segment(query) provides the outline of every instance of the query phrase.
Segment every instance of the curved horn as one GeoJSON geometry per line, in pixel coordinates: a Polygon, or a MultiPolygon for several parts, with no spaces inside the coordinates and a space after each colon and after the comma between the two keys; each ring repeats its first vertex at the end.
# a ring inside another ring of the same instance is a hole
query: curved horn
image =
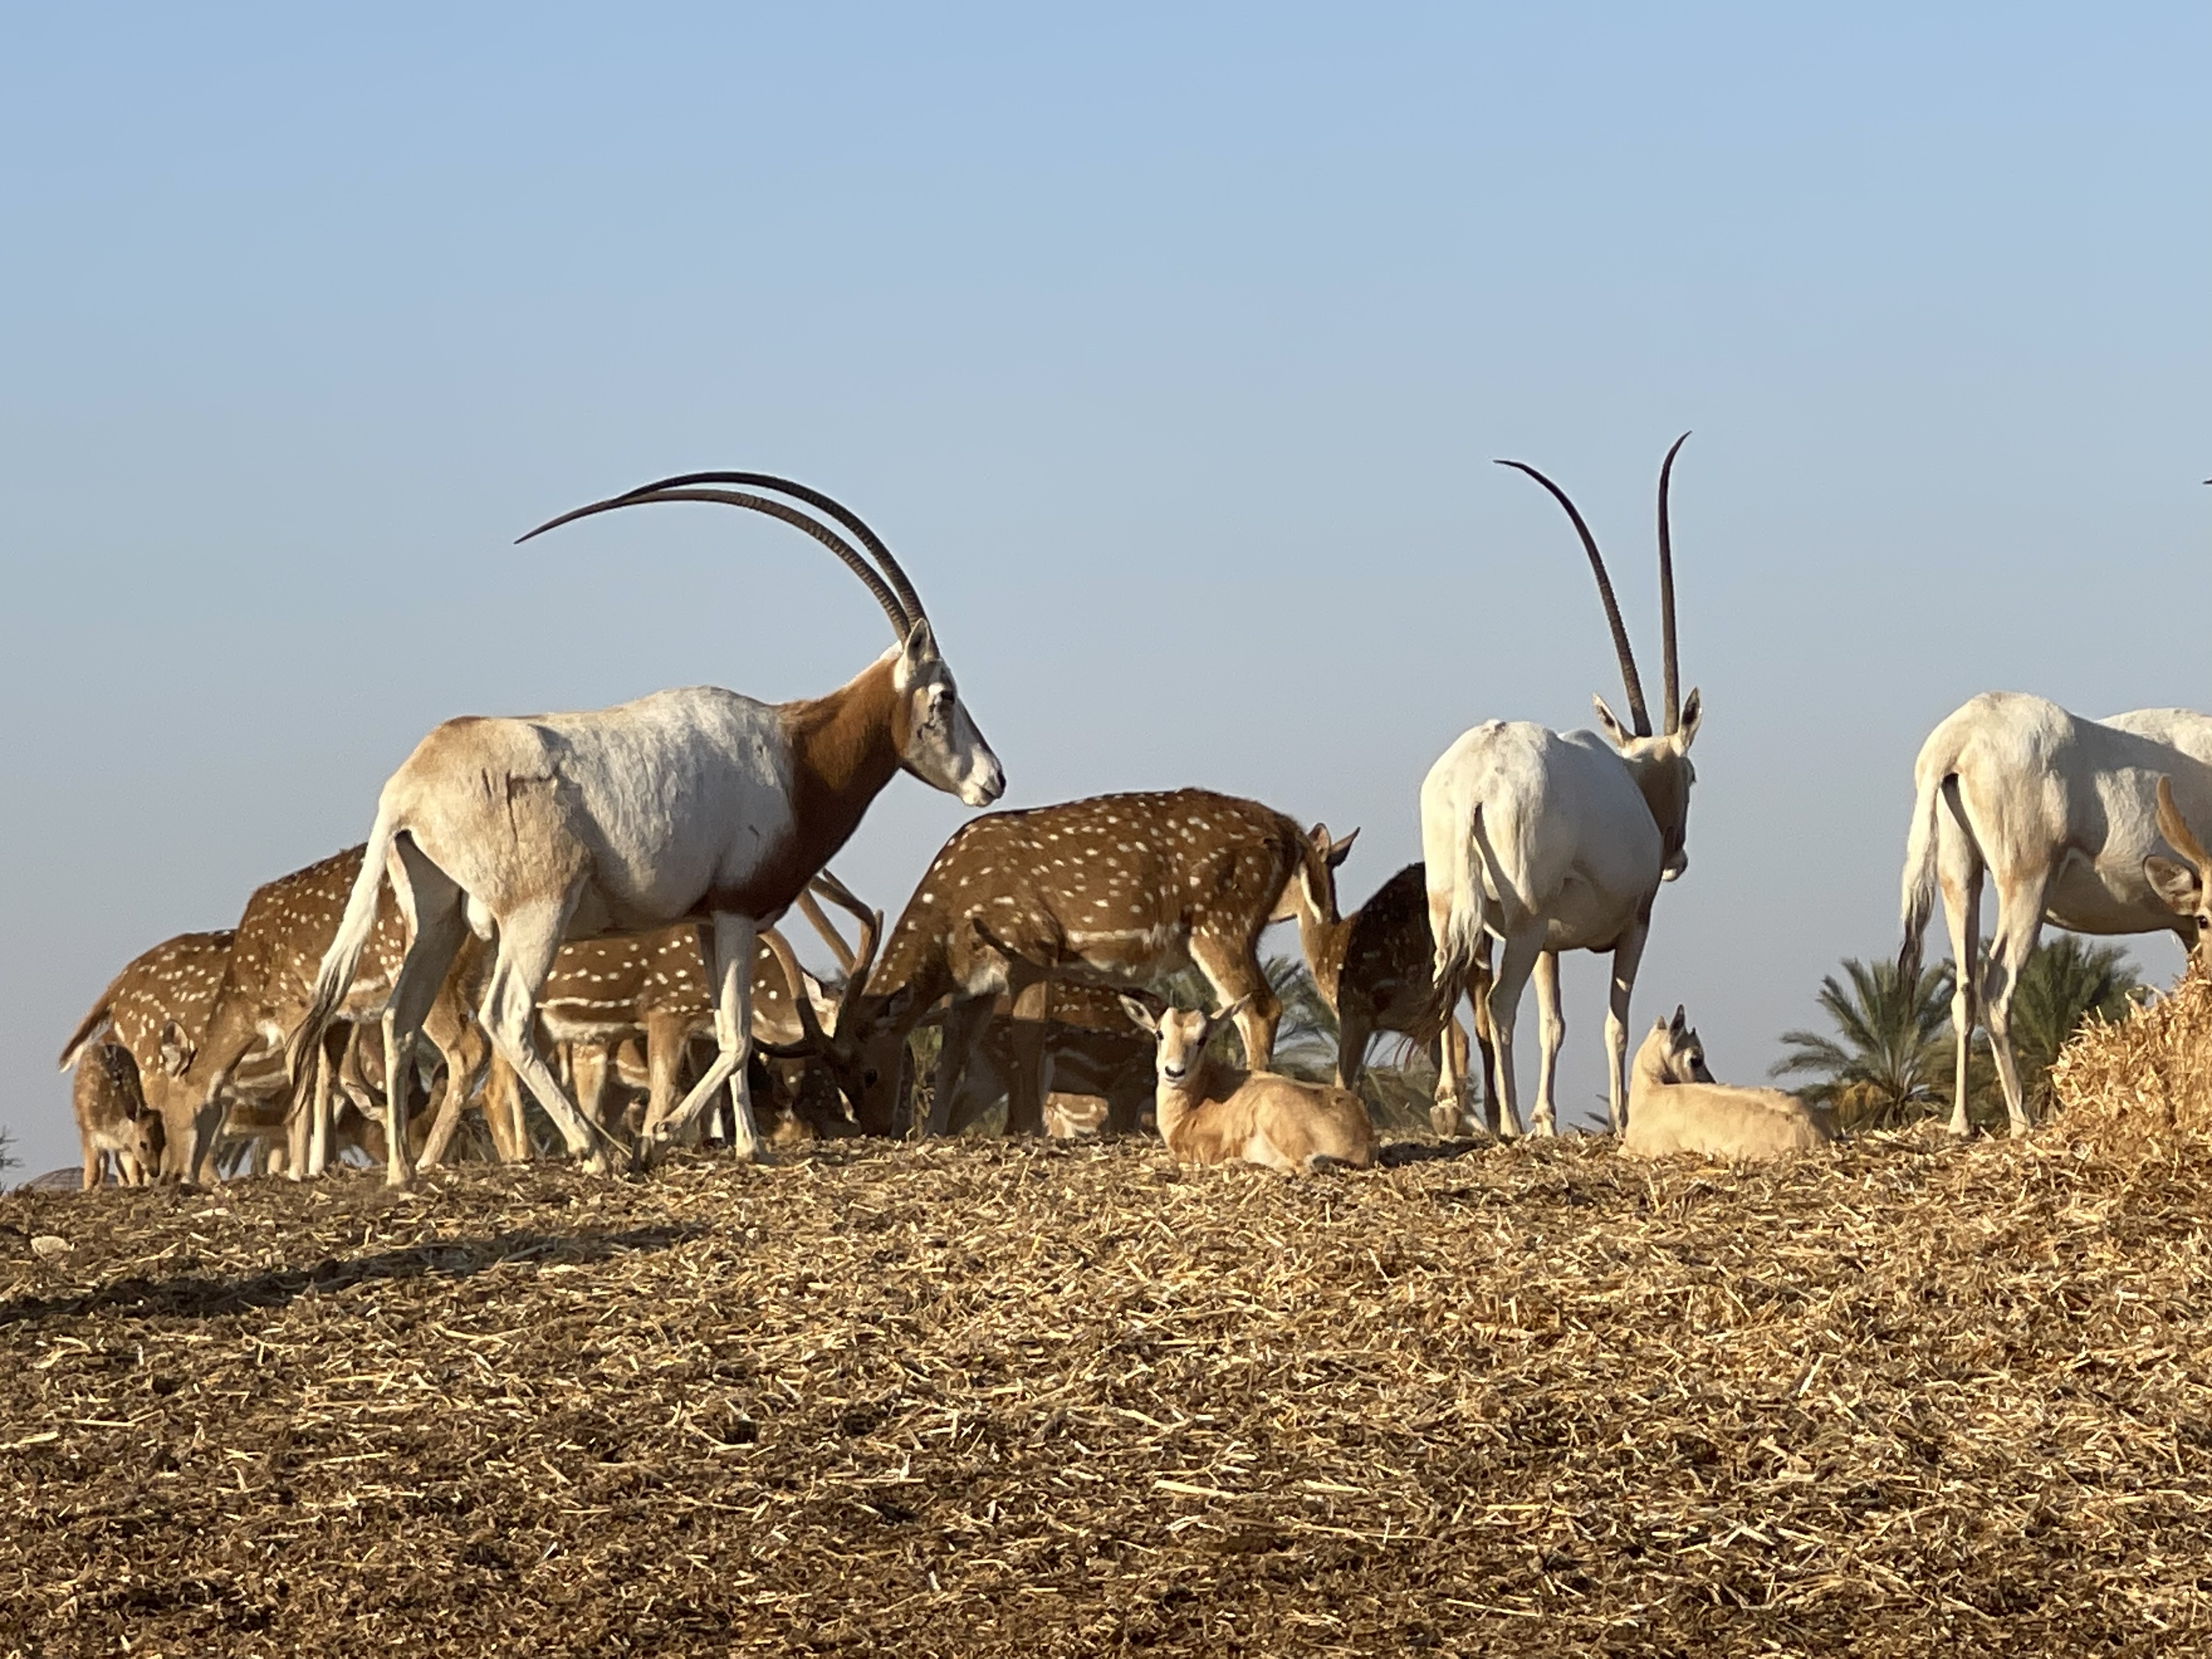
{"type": "Polygon", "coordinates": [[[709,484],[732,485],[742,489],[765,489],[792,496],[824,512],[856,535],[881,566],[883,573],[911,619],[921,620],[927,612],[909,580],[881,538],[859,515],[833,498],[810,487],[773,475],[744,472],[702,472],[673,477],[647,484],[630,493],[636,495],[709,484]]]}
{"type": "Polygon", "coordinates": [[[1660,573],[1660,597],[1662,639],[1662,706],[1665,733],[1671,735],[1680,728],[1680,711],[1674,598],[1668,503],[1671,471],[1677,453],[1691,434],[1686,430],[1670,447],[1662,462],[1658,489],[1657,526],[1660,573]]]}
{"type": "Polygon", "coordinates": [[[641,489],[589,504],[553,518],[517,538],[517,545],[546,532],[580,519],[629,506],[684,501],[719,502],[756,511],[792,525],[823,544],[857,575],[888,616],[901,644],[911,632],[916,617],[908,614],[873,567],[836,532],[789,504],[757,495],[713,489],[667,489],[649,492],[641,489]]]}
{"type": "Polygon", "coordinates": [[[1623,676],[1625,691],[1636,736],[1652,736],[1651,726],[1632,653],[1608,575],[1594,538],[1583,518],[1563,489],[1534,467],[1516,460],[1499,459],[1497,464],[1521,471],[1543,486],[1565,509],[1580,538],[1593,568],[1623,676]]]}
{"type": "Polygon", "coordinates": [[[2160,834],[2191,866],[2202,881],[2212,862],[2180,813],[2173,799],[2169,777],[2161,774],[2157,785],[2157,819],[2160,834]]]}

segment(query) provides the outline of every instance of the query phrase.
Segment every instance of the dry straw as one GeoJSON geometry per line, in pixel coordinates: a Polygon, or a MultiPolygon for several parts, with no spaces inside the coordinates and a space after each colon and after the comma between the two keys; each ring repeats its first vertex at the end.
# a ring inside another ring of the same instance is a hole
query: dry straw
{"type": "Polygon", "coordinates": [[[1402,1147],[1373,1176],[1291,1182],[1243,1169],[1175,1174],[1148,1145],[825,1144],[762,1170],[690,1161],[641,1182],[599,1182],[556,1169],[457,1173],[399,1200],[367,1180],[0,1200],[0,1652],[169,1654],[1081,1654],[2181,1652],[2205,1638],[2212,1569],[2212,1287],[2203,1220],[2212,1156],[2179,1135],[2153,1161],[2117,1162],[2050,1134],[1954,1148],[1936,1135],[1877,1138],[1768,1170],[1627,1163],[1591,1140],[1490,1150],[1402,1147]]]}

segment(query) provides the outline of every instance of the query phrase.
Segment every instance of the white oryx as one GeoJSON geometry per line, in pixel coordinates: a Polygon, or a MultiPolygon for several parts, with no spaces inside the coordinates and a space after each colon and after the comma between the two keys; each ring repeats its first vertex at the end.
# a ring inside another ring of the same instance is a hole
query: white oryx
{"type": "Polygon", "coordinates": [[[1630,1000],[1658,886],[1686,869],[1685,840],[1693,769],[1686,755],[1702,718],[1698,691],[1679,700],[1668,503],[1671,467],[1686,433],[1666,453],[1658,485],[1658,532],[1664,684],[1664,732],[1654,735],[1629,641],[1601,554],[1583,518],[1559,485],[1522,462],[1504,462],[1537,480],[1565,507],[1592,564],[1621,670],[1632,728],[1623,726],[1599,696],[1595,701],[1604,738],[1583,730],[1563,735],[1530,723],[1489,721],[1463,734],[1431,769],[1420,793],[1427,900],[1436,948],[1434,1002],[1425,1036],[1435,1036],[1470,976],[1487,977],[1486,1004],[1494,1038],[1494,1095],[1510,1133],[1522,1133],[1512,1057],[1516,1007],[1532,972],[1537,980],[1542,1052],[1534,1130],[1553,1133],[1556,1065],[1564,1034],[1557,955],[1577,948],[1613,954],[1607,1023],[1609,1120],[1616,1133],[1626,1122],[1624,1078],[1630,1000]],[[1494,976],[1486,972],[1492,939],[1503,945],[1494,976]]]}
{"type": "Polygon", "coordinates": [[[2141,710],[2092,721],[2034,695],[1995,691],[1976,696],[1942,722],[1923,744],[1915,765],[1916,795],[1903,873],[1901,975],[1917,981],[1923,931],[1940,890],[1956,967],[1953,1010],[1957,1054],[1952,1133],[1966,1134],[1966,1064],[1978,1012],[1986,1024],[2014,1133],[2029,1127],[2009,1033],[2009,1009],[2019,975],[2046,922],[2077,933],[2119,936],[2171,931],[2190,951],[2199,939],[2194,906],[2179,914],[2161,894],[2156,875],[2166,851],[2183,851],[2160,832],[2157,787],[2165,775],[2183,823],[2212,823],[2212,717],[2179,708],[2141,710]],[[1994,881],[1997,913],[1985,970],[1976,985],[1981,888],[1985,871],[1994,881]]]}
{"type": "MultiPolygon", "coordinates": [[[[379,884],[389,873],[409,925],[410,944],[383,1020],[389,1074],[396,1074],[467,931],[496,943],[480,1016],[494,1043],[588,1168],[604,1168],[603,1138],[569,1098],[534,1044],[532,1015],[563,939],[650,931],[686,918],[708,921],[705,967],[714,999],[718,1057],[658,1132],[664,1139],[686,1128],[727,1081],[735,1102],[737,1152],[750,1158],[759,1146],[745,1079],[752,966],[759,930],[777,920],[850,836],[874,797],[902,769],[977,807],[1004,792],[1002,767],[961,703],[917,594],[883,542],[851,511],[810,488],[767,475],[713,471],[665,479],[559,516],[524,538],[593,514],[649,503],[703,500],[775,516],[814,537],[855,572],[892,622],[896,644],[851,682],[820,698],[771,706],[714,686],[665,691],[605,710],[524,718],[460,718],[436,726],[383,787],[359,878],[318,977],[313,1009],[289,1045],[295,1079],[345,992],[374,922],[379,884]],[[758,489],[810,505],[850,531],[878,562],[879,571],[823,521],[758,489]]],[[[389,1182],[409,1180],[404,1090],[390,1091],[389,1182]]]]}

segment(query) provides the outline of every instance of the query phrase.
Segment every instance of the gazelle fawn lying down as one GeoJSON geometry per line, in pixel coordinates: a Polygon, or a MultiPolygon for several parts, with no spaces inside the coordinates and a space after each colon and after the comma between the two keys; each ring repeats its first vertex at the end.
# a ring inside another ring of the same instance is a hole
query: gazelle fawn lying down
{"type": "Polygon", "coordinates": [[[1156,1113],[1160,1135],[1178,1163],[1207,1164],[1242,1160],[1290,1174],[1309,1173],[1336,1164],[1366,1169],[1374,1162],[1376,1137],[1358,1096],[1335,1086],[1310,1084],[1274,1073],[1232,1067],[1206,1055],[1206,1040],[1216,1025],[1241,1012],[1241,1000],[1215,1015],[1169,1008],[1158,1018],[1134,999],[1124,998],[1122,1005],[1134,1024],[1152,1033],[1158,1041],[1156,1113]]]}
{"type": "Polygon", "coordinates": [[[1706,1067],[1702,1043],[1679,1005],[1671,1021],[1657,1021],[1637,1053],[1630,1068],[1629,1115],[1621,1150],[1630,1155],[1654,1158],[1684,1152],[1740,1160],[1768,1160],[1826,1144],[1835,1137],[1828,1123],[1796,1097],[1776,1089],[1720,1085],[1706,1067]]]}

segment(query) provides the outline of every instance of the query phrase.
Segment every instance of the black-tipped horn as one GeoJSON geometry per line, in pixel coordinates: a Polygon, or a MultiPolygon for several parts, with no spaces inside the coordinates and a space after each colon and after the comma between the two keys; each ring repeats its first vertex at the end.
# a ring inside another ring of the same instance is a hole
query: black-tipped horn
{"type": "Polygon", "coordinates": [[[1660,599],[1662,639],[1662,663],[1664,732],[1670,736],[1680,729],[1681,705],[1680,695],[1674,594],[1668,504],[1671,471],[1677,453],[1691,434],[1686,430],[1670,447],[1662,462],[1658,489],[1657,523],[1660,575],[1660,599]]]}
{"type": "Polygon", "coordinates": [[[1653,732],[1632,652],[1608,574],[1595,539],[1581,514],[1563,489],[1534,467],[1517,460],[1500,459],[1497,463],[1522,471],[1542,485],[1565,509],[1583,544],[1594,573],[1620,666],[1630,715],[1637,737],[1650,737],[1653,732]]]}
{"type": "Polygon", "coordinates": [[[881,566],[882,572],[911,620],[921,620],[927,611],[909,580],[881,538],[857,514],[830,496],[810,487],[776,476],[746,472],[703,472],[678,476],[642,486],[633,495],[714,484],[774,490],[805,502],[829,514],[856,536],[881,566]]]}
{"type": "Polygon", "coordinates": [[[792,525],[824,545],[854,573],[884,611],[902,644],[911,632],[916,617],[908,614],[878,572],[853,546],[830,527],[789,504],[758,495],[717,489],[641,489],[583,506],[551,519],[517,538],[517,545],[553,529],[583,518],[629,506],[687,501],[718,502],[758,512],[792,525]]]}

